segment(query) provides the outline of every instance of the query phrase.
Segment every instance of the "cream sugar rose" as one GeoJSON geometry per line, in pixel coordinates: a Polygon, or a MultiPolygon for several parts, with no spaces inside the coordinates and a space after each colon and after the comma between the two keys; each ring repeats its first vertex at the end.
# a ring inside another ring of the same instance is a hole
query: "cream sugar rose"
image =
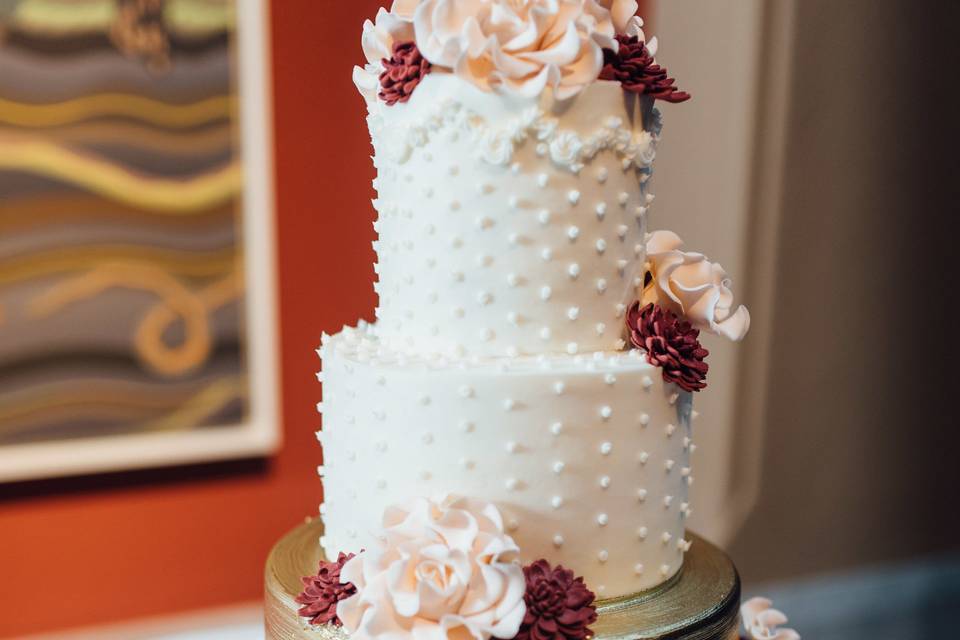
{"type": "Polygon", "coordinates": [[[363,43],[368,62],[354,74],[366,102],[377,176],[377,320],[323,339],[323,417],[324,549],[329,559],[341,552],[357,553],[337,578],[356,586],[356,595],[331,604],[350,632],[359,638],[550,637],[550,623],[530,600],[532,580],[564,591],[581,608],[566,614],[565,638],[580,640],[588,635],[593,595],[613,597],[649,589],[677,575],[689,544],[683,535],[692,473],[692,394],[675,384],[662,363],[684,367],[683,357],[670,359],[674,341],[683,340],[688,358],[702,358],[696,327],[739,340],[749,325],[747,311],[733,308],[727,275],[701,255],[684,252],[675,236],[647,235],[648,183],[661,126],[654,100],[675,90],[644,38],[634,2],[618,0],[399,0],[364,26],[363,43]],[[644,322],[624,331],[627,309],[639,301],[652,304],[644,322]],[[438,504],[420,496],[469,496],[438,504]],[[451,511],[457,527],[433,526],[451,511]],[[626,341],[658,348],[659,359],[626,341]]]}

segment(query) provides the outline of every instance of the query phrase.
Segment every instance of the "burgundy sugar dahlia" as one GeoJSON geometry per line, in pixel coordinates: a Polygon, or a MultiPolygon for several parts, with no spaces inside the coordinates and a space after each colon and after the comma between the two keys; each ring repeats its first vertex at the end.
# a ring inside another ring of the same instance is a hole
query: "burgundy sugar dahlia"
{"type": "Polygon", "coordinates": [[[605,80],[620,81],[624,89],[635,93],[649,95],[656,99],[678,104],[691,98],[690,94],[677,89],[674,78],[669,77],[666,68],[656,64],[645,43],[636,36],[621,35],[615,36],[619,43],[619,51],[615,52],[611,49],[603,49],[604,65],[599,78],[605,80]]]}
{"type": "Polygon", "coordinates": [[[379,97],[391,106],[399,102],[406,102],[423,78],[432,70],[432,66],[422,55],[414,41],[400,42],[394,44],[392,57],[381,59],[384,70],[379,77],[381,88],[379,97]]]}
{"type": "Polygon", "coordinates": [[[320,562],[319,569],[316,575],[302,578],[305,589],[296,598],[297,603],[303,605],[298,611],[299,616],[309,618],[312,625],[322,625],[331,623],[337,626],[343,625],[336,613],[337,602],[355,594],[357,590],[353,583],[341,583],[340,578],[341,569],[346,562],[355,556],[351,553],[347,555],[341,552],[336,562],[320,562]]]}
{"type": "Polygon", "coordinates": [[[664,380],[675,383],[686,391],[699,391],[707,386],[705,380],[709,367],[704,360],[710,353],[698,342],[699,331],[693,328],[689,322],[680,319],[672,312],[651,303],[641,309],[639,302],[635,302],[630,308],[627,314],[627,325],[633,345],[646,351],[648,360],[651,364],[661,367],[664,380]]]}
{"type": "Polygon", "coordinates": [[[584,640],[592,635],[589,625],[596,621],[597,615],[593,603],[596,596],[586,586],[581,577],[574,577],[573,572],[560,566],[554,568],[545,560],[541,559],[523,568],[526,581],[525,603],[526,611],[516,640],[584,640]]]}

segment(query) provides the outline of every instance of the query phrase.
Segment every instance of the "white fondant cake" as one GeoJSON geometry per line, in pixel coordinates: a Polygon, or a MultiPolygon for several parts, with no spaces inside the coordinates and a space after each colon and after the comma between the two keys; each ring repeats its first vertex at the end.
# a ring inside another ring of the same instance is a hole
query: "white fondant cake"
{"type": "Polygon", "coordinates": [[[689,514],[692,392],[705,387],[707,353],[696,339],[699,328],[740,340],[750,324],[746,309],[735,309],[726,272],[699,253],[685,252],[674,233],[647,234],[648,184],[661,125],[654,98],[675,102],[689,98],[653,59],[656,45],[644,39],[635,0],[397,0],[363,28],[367,66],[355,69],[355,80],[366,100],[376,171],[377,322],[323,338],[322,410],[324,552],[343,565],[344,584],[330,585],[323,569],[304,613],[331,622],[334,612],[356,638],[548,637],[555,611],[539,622],[526,601],[538,597],[531,584],[555,570],[551,590],[562,584],[572,609],[562,614],[565,637],[582,640],[590,635],[592,591],[607,598],[644,591],[676,576],[688,548],[683,525],[689,514]],[[337,603],[334,597],[348,583],[357,593],[337,603]],[[573,583],[559,564],[584,580],[573,583]],[[533,636],[528,625],[543,623],[533,636]]]}
{"type": "Polygon", "coordinates": [[[328,554],[370,548],[384,509],[414,496],[456,495],[481,496],[497,505],[525,563],[544,557],[575,569],[601,597],[636,592],[657,585],[679,571],[687,542],[683,539],[690,471],[690,396],[665,383],[659,373],[638,351],[471,360],[428,359],[400,354],[384,348],[368,326],[329,338],[322,347],[325,429],[320,435],[326,456],[322,473],[325,489],[323,546],[328,554]]]}

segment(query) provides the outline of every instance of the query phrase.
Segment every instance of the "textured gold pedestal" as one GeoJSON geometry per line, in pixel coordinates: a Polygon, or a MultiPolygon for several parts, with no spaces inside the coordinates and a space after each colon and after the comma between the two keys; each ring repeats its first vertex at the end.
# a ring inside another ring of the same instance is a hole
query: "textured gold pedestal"
{"type": "MultiPolygon", "coordinates": [[[[599,619],[593,627],[597,640],[736,640],[739,616],[740,590],[739,576],[729,558],[719,549],[692,533],[687,533],[693,544],[678,578],[664,586],[645,593],[597,602],[599,619]]],[[[290,640],[345,639],[347,634],[335,628],[311,629],[296,613],[298,606],[294,601],[302,586],[300,577],[315,573],[322,553],[318,541],[323,529],[318,519],[297,527],[278,542],[269,555],[265,575],[265,620],[267,640],[290,640]]]]}

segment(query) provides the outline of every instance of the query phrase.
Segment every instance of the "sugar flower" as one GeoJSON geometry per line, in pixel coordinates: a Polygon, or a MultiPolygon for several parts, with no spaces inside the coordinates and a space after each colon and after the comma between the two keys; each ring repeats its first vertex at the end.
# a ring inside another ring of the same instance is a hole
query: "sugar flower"
{"type": "Polygon", "coordinates": [[[424,640],[512,638],[517,634],[526,610],[524,602],[525,580],[522,568],[516,562],[519,551],[512,538],[505,534],[501,514],[492,504],[464,498],[447,498],[439,501],[419,499],[386,510],[378,544],[351,560],[342,568],[341,579],[355,585],[358,593],[338,604],[337,614],[353,640],[424,640]]]}
{"type": "Polygon", "coordinates": [[[752,598],[742,605],[741,613],[748,640],[800,640],[800,635],[793,629],[777,627],[788,622],[787,617],[780,611],[772,608],[772,602],[765,598],[752,598]]]}
{"type": "Polygon", "coordinates": [[[737,341],[742,340],[749,330],[750,320],[749,312],[742,305],[734,309],[730,278],[720,264],[710,262],[703,254],[682,251],[683,241],[672,231],[658,231],[647,236],[647,276],[642,297],[643,304],[654,303],[673,312],[689,321],[695,327],[737,341]]]}

